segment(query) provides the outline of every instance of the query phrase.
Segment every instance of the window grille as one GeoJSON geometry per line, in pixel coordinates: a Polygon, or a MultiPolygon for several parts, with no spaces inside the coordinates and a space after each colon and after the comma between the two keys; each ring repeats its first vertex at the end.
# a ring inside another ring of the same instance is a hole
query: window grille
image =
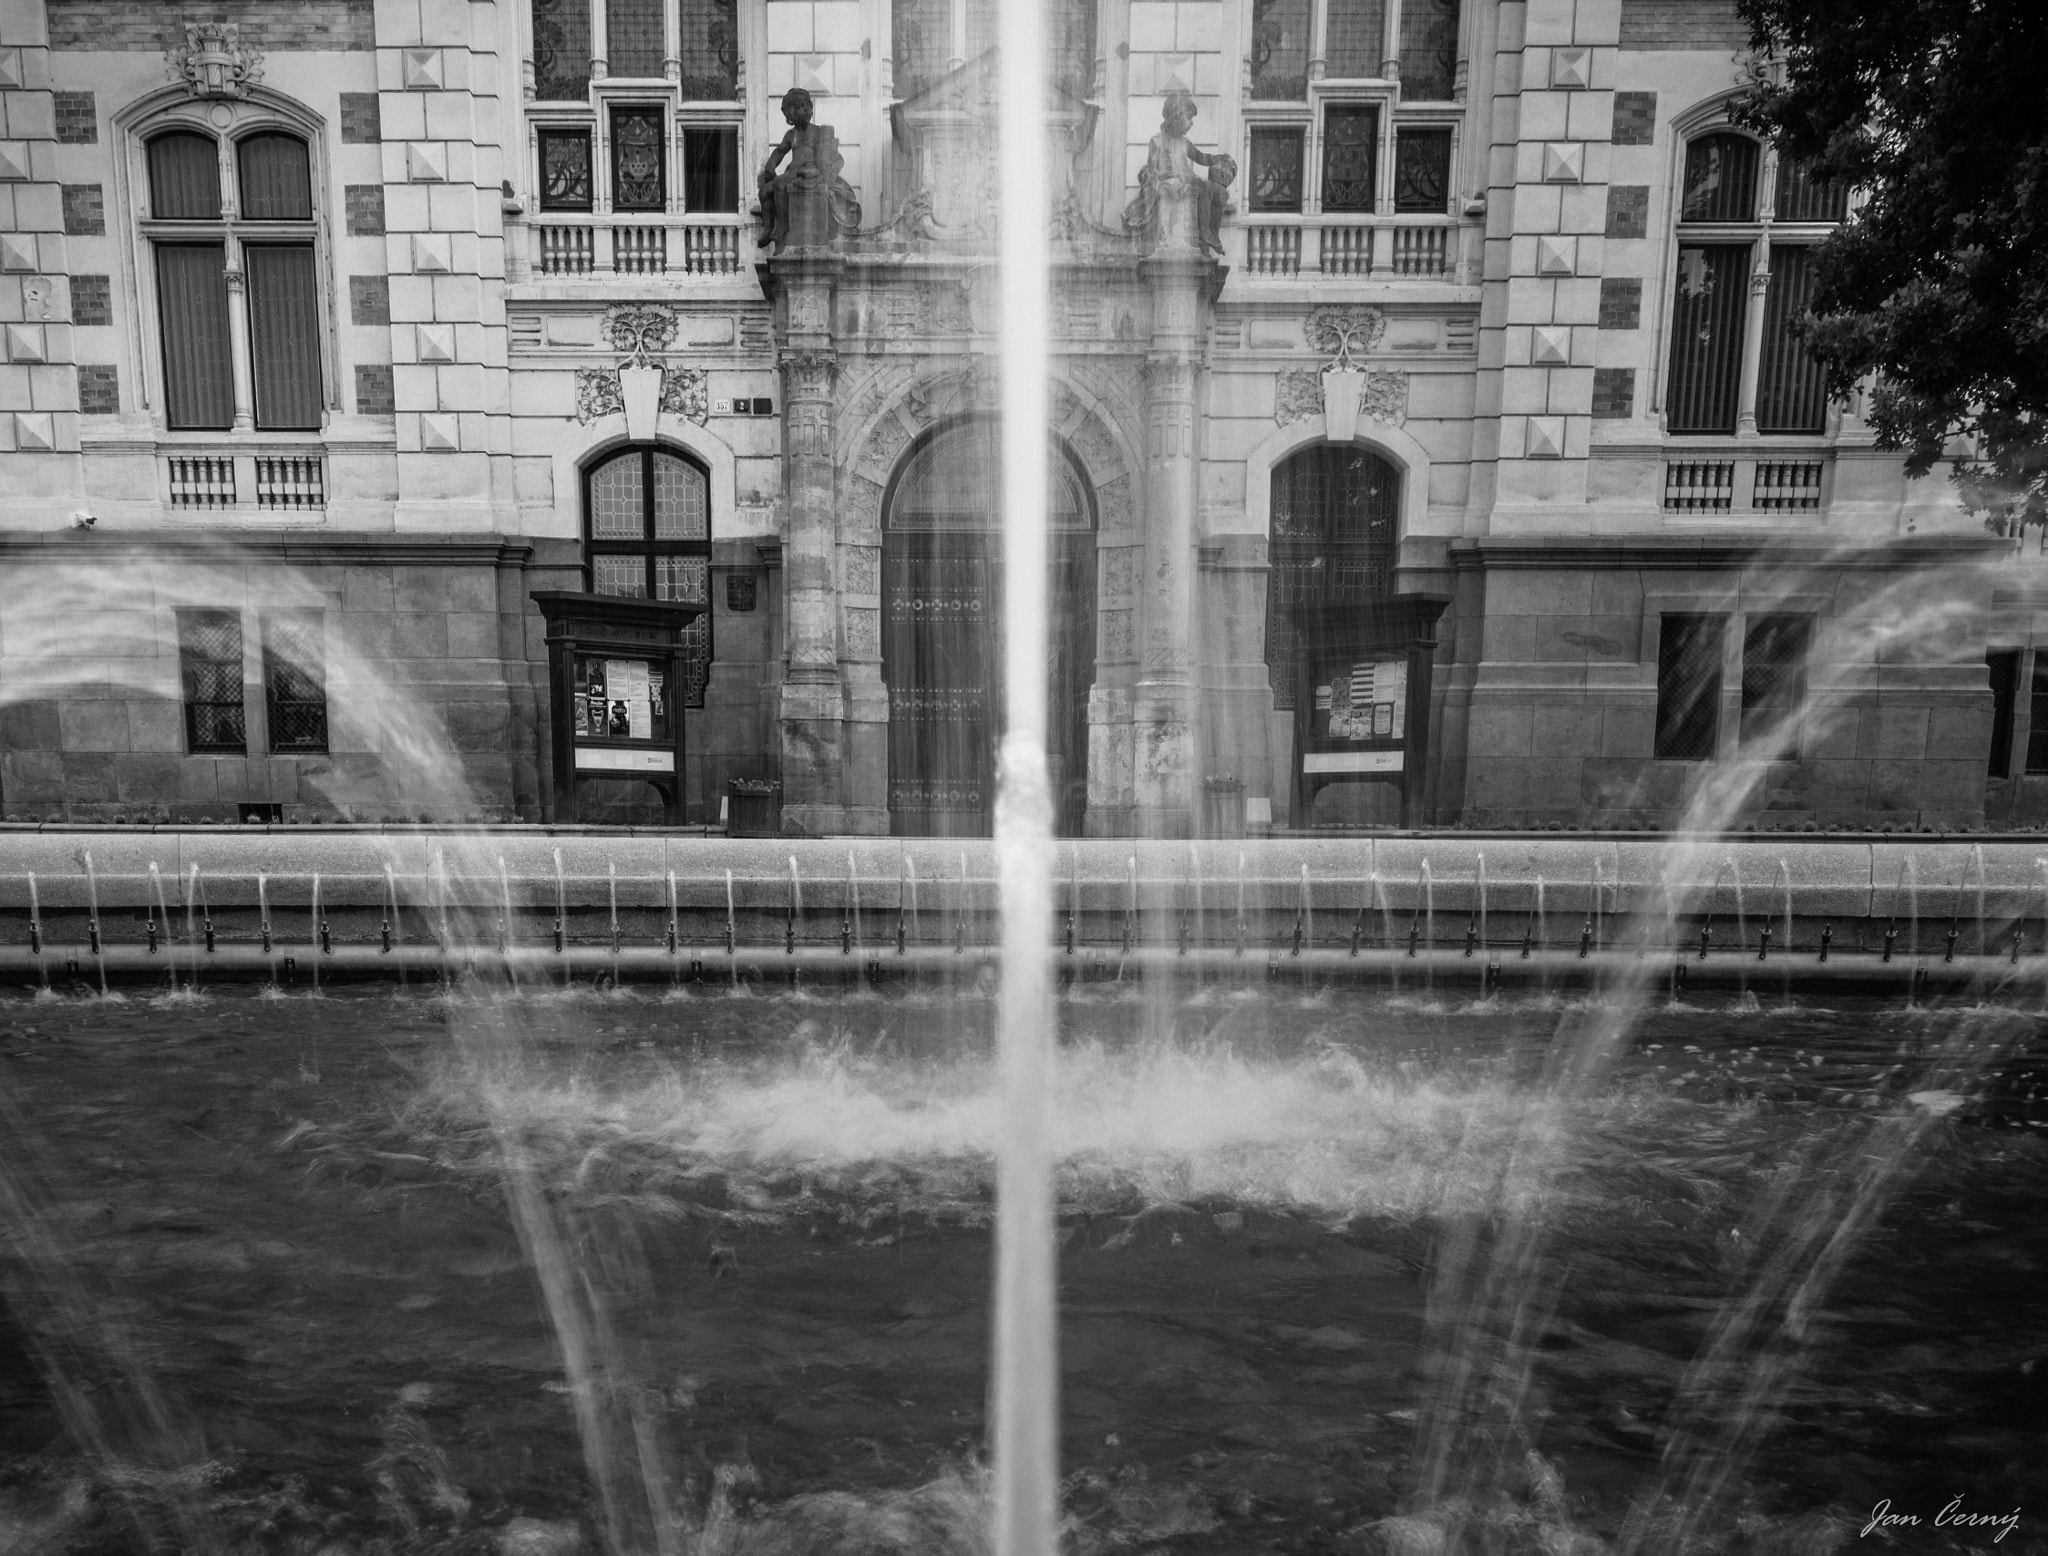
{"type": "Polygon", "coordinates": [[[1818,433],[1824,429],[1826,404],[1824,372],[1797,332],[1812,298],[1815,273],[1812,247],[1774,244],[1770,247],[1770,273],[1763,326],[1756,411],[1758,430],[1763,433],[1818,433]]]}
{"type": "Polygon", "coordinates": [[[1820,461],[1778,461],[1760,463],[1756,466],[1753,489],[1753,507],[1762,510],[1817,510],[1820,505],[1824,464],[1820,461]]]}
{"type": "Polygon", "coordinates": [[[240,616],[230,611],[182,610],[177,612],[181,677],[188,748],[192,753],[243,753],[246,749],[246,724],[243,694],[243,634],[240,616]]]}
{"type": "Polygon", "coordinates": [[[1688,144],[1679,219],[1685,222],[1746,222],[1754,220],[1756,181],[1760,152],[1758,143],[1742,135],[1718,133],[1698,137],[1688,144]]]}
{"type": "Polygon", "coordinates": [[[1660,620],[1654,755],[1657,760],[1704,761],[1714,758],[1718,725],[1725,619],[1719,616],[1667,613],[1660,620]]]}
{"type": "Polygon", "coordinates": [[[318,612],[291,612],[267,616],[263,624],[266,697],[270,749],[275,752],[325,752],[328,748],[328,712],[325,671],[324,617],[318,612]]]}
{"type": "Polygon", "coordinates": [[[1731,509],[1733,502],[1734,466],[1732,461],[1677,461],[1667,464],[1663,506],[1666,511],[1715,511],[1731,509]]]}
{"type": "Polygon", "coordinates": [[[1768,615],[1749,618],[1745,623],[1741,691],[1740,737],[1745,746],[1776,737],[1776,749],[1765,753],[1774,757],[1796,754],[1796,742],[1787,739],[1787,721],[1795,719],[1806,697],[1808,659],[1811,635],[1811,618],[1803,615],[1768,615]]]}

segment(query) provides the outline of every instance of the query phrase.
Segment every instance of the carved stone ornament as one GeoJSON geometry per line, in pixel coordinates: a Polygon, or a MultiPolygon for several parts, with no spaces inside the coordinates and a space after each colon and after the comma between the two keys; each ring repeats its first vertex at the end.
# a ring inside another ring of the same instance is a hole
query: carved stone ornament
{"type": "Polygon", "coordinates": [[[907,398],[907,405],[912,418],[922,425],[951,415],[996,407],[1000,401],[1000,381],[991,364],[985,364],[978,359],[971,359],[963,370],[913,385],[907,398]]]}
{"type": "Polygon", "coordinates": [[[1358,306],[1322,306],[1312,311],[1305,323],[1305,331],[1309,345],[1330,357],[1329,367],[1338,370],[1357,370],[1363,365],[1355,359],[1365,356],[1378,344],[1386,329],[1385,314],[1377,308],[1358,306]]]}
{"type": "Polygon", "coordinates": [[[1323,388],[1320,372],[1306,369],[1288,369],[1279,373],[1276,385],[1275,419],[1282,426],[1321,415],[1324,409],[1323,388]]]}
{"type": "Polygon", "coordinates": [[[241,98],[247,87],[259,83],[264,73],[261,52],[240,47],[238,24],[230,22],[186,22],[184,29],[186,43],[165,52],[172,78],[181,81],[192,96],[203,99],[241,98]]]}
{"type": "Polygon", "coordinates": [[[667,308],[636,305],[621,305],[608,308],[602,323],[602,333],[627,364],[647,366],[662,366],[657,358],[671,347],[679,328],[674,312],[667,308]]]}
{"type": "MultiPolygon", "coordinates": [[[[627,414],[630,422],[643,422],[648,406],[627,396],[625,380],[650,372],[660,374],[657,404],[659,412],[679,416],[704,426],[709,418],[708,380],[703,369],[674,367],[661,359],[676,340],[680,325],[673,310],[656,306],[620,305],[608,309],[601,324],[601,335],[620,355],[620,361],[612,368],[584,368],[577,371],[577,422],[587,425],[606,416],[627,414]]],[[[651,434],[652,420],[647,418],[631,435],[651,434]]]]}
{"type": "Polygon", "coordinates": [[[616,369],[582,368],[576,372],[577,394],[577,421],[585,426],[608,415],[623,414],[624,403],[616,369]]]}
{"type": "Polygon", "coordinates": [[[1406,420],[1408,396],[1408,374],[1401,372],[1373,371],[1367,374],[1360,398],[1360,414],[1369,420],[1391,426],[1401,426],[1406,420]]]}
{"type": "Polygon", "coordinates": [[[706,424],[709,412],[709,402],[707,376],[703,369],[670,367],[665,369],[659,405],[661,412],[691,421],[701,426],[706,424]]]}

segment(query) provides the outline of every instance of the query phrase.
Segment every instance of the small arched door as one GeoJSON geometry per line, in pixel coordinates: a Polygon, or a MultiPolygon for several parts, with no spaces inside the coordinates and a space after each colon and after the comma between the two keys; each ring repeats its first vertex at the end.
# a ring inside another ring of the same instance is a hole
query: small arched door
{"type": "MultiPolygon", "coordinates": [[[[996,751],[1004,727],[1001,472],[997,423],[980,417],[943,426],[922,437],[902,466],[889,494],[884,542],[884,676],[890,695],[889,798],[893,833],[911,836],[986,836],[992,832],[996,751]]],[[[1064,835],[1078,834],[1086,807],[1087,697],[1094,673],[1094,510],[1090,493],[1071,457],[1057,444],[1049,452],[1050,578],[1048,755],[1057,829],[1064,835]]]]}

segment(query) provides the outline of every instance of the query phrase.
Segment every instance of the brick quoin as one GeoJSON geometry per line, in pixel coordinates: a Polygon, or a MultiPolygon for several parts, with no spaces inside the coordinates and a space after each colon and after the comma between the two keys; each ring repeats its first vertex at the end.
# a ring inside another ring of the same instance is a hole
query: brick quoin
{"type": "Polygon", "coordinates": [[[89,415],[113,415],[119,413],[118,368],[110,364],[80,365],[77,370],[80,412],[89,415]]]}
{"type": "Polygon", "coordinates": [[[1640,327],[1643,281],[1638,277],[1602,277],[1600,290],[1598,324],[1601,329],[1633,330],[1640,327]]]}
{"type": "Polygon", "coordinates": [[[379,236],[385,233],[385,213],[384,190],[382,184],[345,185],[346,231],[351,236],[379,236]]]}
{"type": "Polygon", "coordinates": [[[1635,373],[1633,368],[1595,368],[1591,415],[1593,419],[1615,420],[1629,418],[1632,414],[1635,373]]]}
{"type": "Polygon", "coordinates": [[[159,52],[183,46],[186,22],[221,21],[237,23],[241,45],[265,51],[366,50],[374,48],[374,0],[47,0],[49,43],[53,50],[159,52]]]}
{"type": "Polygon", "coordinates": [[[384,274],[371,275],[356,275],[349,277],[350,319],[354,325],[386,325],[390,324],[389,279],[384,274]]]}
{"type": "Polygon", "coordinates": [[[355,367],[356,413],[360,415],[380,415],[387,416],[395,414],[395,392],[392,366],[383,364],[360,364],[355,367]]]}
{"type": "Polygon", "coordinates": [[[1611,185],[1608,190],[1608,199],[1605,236],[1618,239],[1641,238],[1647,236],[1649,190],[1647,186],[1611,185]]]}
{"type": "Polygon", "coordinates": [[[1653,143],[1656,115],[1657,93],[1650,91],[1617,91],[1614,96],[1613,119],[1611,140],[1614,145],[1645,145],[1653,143]]]}
{"type": "Polygon", "coordinates": [[[60,185],[65,233],[70,235],[91,236],[104,235],[106,230],[102,185],[97,184],[60,185]]]}
{"type": "Polygon", "coordinates": [[[96,94],[83,91],[56,91],[53,96],[55,139],[61,144],[97,144],[96,94]]]}
{"type": "Polygon", "coordinates": [[[1749,47],[1749,30],[1737,12],[1733,0],[1623,0],[1618,46],[1623,50],[1732,53],[1749,47]]]}
{"type": "Polygon", "coordinates": [[[374,92],[345,92],[340,94],[340,112],[341,138],[344,143],[378,143],[381,139],[381,125],[378,94],[374,92]]]}
{"type": "Polygon", "coordinates": [[[73,324],[83,326],[106,326],[112,323],[110,277],[105,275],[78,275],[71,278],[70,287],[73,324]]]}

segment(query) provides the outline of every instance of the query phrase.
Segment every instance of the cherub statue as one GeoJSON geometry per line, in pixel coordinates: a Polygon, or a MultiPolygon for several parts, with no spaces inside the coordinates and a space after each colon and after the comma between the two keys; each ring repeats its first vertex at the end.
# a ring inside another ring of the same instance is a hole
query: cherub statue
{"type": "Polygon", "coordinates": [[[1204,152],[1186,138],[1198,111],[1191,94],[1175,91],[1165,101],[1161,131],[1150,139],[1147,162],[1139,175],[1139,193],[1124,214],[1125,230],[1157,241],[1168,235],[1161,231],[1161,200],[1186,199],[1196,203],[1200,224],[1196,236],[1203,247],[1220,247],[1220,219],[1227,200],[1227,187],[1236,174],[1235,160],[1204,152]],[[1209,179],[1198,178],[1196,168],[1211,168],[1209,179]]]}
{"type": "Polygon", "coordinates": [[[810,246],[829,243],[835,226],[849,230],[859,225],[860,209],[851,186],[840,175],[845,163],[837,145],[836,133],[830,126],[814,124],[814,102],[806,89],[793,87],[782,99],[782,112],[790,128],[764,165],[757,180],[764,226],[760,247],[791,245],[810,246]],[[777,172],[786,157],[789,165],[777,172]]]}

